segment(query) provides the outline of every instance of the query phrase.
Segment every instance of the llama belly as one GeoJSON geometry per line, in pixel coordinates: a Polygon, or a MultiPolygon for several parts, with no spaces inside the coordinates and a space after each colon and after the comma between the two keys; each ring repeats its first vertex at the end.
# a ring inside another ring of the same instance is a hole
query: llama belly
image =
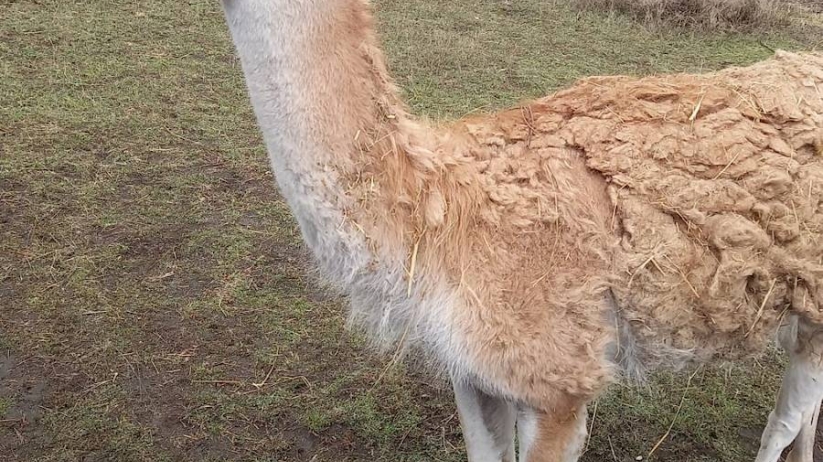
{"type": "Polygon", "coordinates": [[[660,369],[677,371],[687,367],[715,360],[725,363],[763,354],[769,344],[785,344],[787,334],[792,328],[792,321],[798,317],[786,308],[778,318],[762,320],[759,324],[744,330],[739,328],[729,331],[723,331],[714,323],[706,322],[704,317],[697,312],[684,311],[676,318],[655,314],[642,307],[621,306],[614,321],[619,328],[615,343],[610,345],[607,357],[612,359],[619,368],[624,379],[630,382],[643,383],[648,373],[660,369]]]}

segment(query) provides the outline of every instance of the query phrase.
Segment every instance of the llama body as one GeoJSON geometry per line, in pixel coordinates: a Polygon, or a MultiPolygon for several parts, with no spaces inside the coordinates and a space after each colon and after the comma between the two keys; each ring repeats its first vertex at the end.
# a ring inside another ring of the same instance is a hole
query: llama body
{"type": "MultiPolygon", "coordinates": [[[[734,263],[761,250],[763,235],[711,233],[712,222],[703,205],[686,208],[667,202],[666,182],[633,175],[631,167],[612,160],[633,158],[639,165],[682,145],[635,146],[619,129],[628,113],[606,116],[609,105],[604,95],[578,101],[601,87],[625,85],[628,90],[644,86],[624,79],[587,80],[588,89],[567,92],[493,116],[465,120],[448,127],[430,128],[412,119],[399,100],[374,39],[367,5],[361,0],[223,0],[227,21],[241,58],[253,106],[265,138],[277,181],[324,276],[350,296],[353,322],[365,327],[382,346],[410,345],[434,358],[451,376],[471,461],[513,461],[516,420],[522,461],[577,461],[585,431],[585,405],[623,372],[661,365],[670,367],[717,354],[733,357],[758,349],[779,326],[793,322],[800,339],[814,338],[815,326],[795,316],[822,322],[815,303],[820,268],[813,262],[823,250],[812,242],[785,255],[760,259],[761,274],[734,263]],[[684,263],[705,261],[698,247],[669,248],[653,231],[666,229],[675,242],[688,243],[716,237],[717,261],[705,264],[717,274],[735,269],[709,291],[697,290],[684,271],[684,263]],[[642,201],[643,190],[658,195],[654,207],[642,201]],[[652,153],[648,156],[621,156],[621,149],[652,153]],[[682,213],[683,223],[669,222],[682,213]],[[653,219],[641,221],[647,210],[653,219]]],[[[775,462],[781,450],[800,433],[796,461],[808,462],[814,432],[800,422],[814,420],[823,391],[812,379],[823,374],[808,358],[823,348],[801,347],[790,338],[794,361],[756,462],[775,462]]],[[[803,139],[793,135],[799,146],[786,146],[802,155],[790,176],[808,179],[808,200],[797,196],[796,226],[817,226],[816,167],[803,139]]],[[[696,86],[678,85],[673,78],[671,94],[654,94],[633,109],[637,120],[656,120],[644,107],[666,98],[718,106],[725,96],[706,92],[712,81],[696,86]]],[[[727,160],[686,172],[711,179],[736,171],[734,154],[727,160]]],[[[677,104],[665,116],[686,127],[696,118],[677,104]]],[[[823,59],[816,60],[806,78],[823,89],[823,59]]],[[[810,121],[812,138],[823,125],[823,118],[798,117],[810,121]]],[[[757,149],[779,152],[784,145],[772,145],[749,140],[757,149]]],[[[768,183],[780,190],[787,182],[764,180],[755,190],[768,183]]],[[[784,212],[775,218],[794,230],[784,212]]],[[[741,210],[729,210],[752,222],[741,210]]],[[[722,231],[733,219],[716,225],[722,231]]]]}

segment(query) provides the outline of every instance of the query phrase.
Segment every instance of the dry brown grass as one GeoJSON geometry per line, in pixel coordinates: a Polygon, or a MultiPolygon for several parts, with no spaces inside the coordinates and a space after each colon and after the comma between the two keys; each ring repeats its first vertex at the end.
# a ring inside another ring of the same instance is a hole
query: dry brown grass
{"type": "Polygon", "coordinates": [[[747,30],[772,28],[787,23],[794,6],[790,1],[786,0],[573,0],[574,4],[581,9],[590,10],[616,12],[630,15],[643,21],[650,26],[671,25],[708,30],[747,30]]]}

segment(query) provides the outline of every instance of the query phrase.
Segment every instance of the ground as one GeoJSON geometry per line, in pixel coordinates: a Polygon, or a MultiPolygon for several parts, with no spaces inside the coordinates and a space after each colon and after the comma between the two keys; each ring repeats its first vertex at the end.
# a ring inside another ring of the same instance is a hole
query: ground
{"type": "MultiPolygon", "coordinates": [[[[396,366],[369,352],[361,336],[344,328],[344,304],[306,275],[306,258],[295,224],[274,186],[218,3],[212,0],[99,1],[13,0],[0,7],[0,353],[0,454],[10,461],[171,461],[175,460],[382,461],[465,461],[458,423],[448,386],[412,367],[396,366]]],[[[415,113],[437,120],[502,107],[555,90],[583,75],[707,70],[767,58],[771,48],[807,49],[819,46],[823,21],[812,12],[792,27],[749,35],[653,32],[618,16],[578,13],[558,1],[377,1],[378,22],[392,69],[415,113]]],[[[690,372],[656,376],[650,386],[639,389],[616,386],[592,408],[592,432],[583,461],[632,461],[661,442],[652,459],[687,461],[750,461],[777,388],[782,357],[772,353],[729,370],[700,369],[689,383],[690,372]]]]}

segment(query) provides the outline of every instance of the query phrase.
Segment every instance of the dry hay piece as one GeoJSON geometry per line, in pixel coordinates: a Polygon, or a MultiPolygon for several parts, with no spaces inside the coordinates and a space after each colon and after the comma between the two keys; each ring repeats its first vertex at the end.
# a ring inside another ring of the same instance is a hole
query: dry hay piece
{"type": "Polygon", "coordinates": [[[617,278],[614,291],[625,315],[639,339],[670,339],[670,348],[699,351],[709,345],[726,353],[756,349],[774,333],[785,311],[791,309],[816,322],[823,322],[823,202],[823,55],[778,52],[774,58],[746,68],[734,68],[713,74],[652,77],[636,80],[622,77],[585,79],[570,89],[543,100],[549,111],[567,114],[562,131],[568,142],[586,153],[587,165],[608,178],[621,241],[614,261],[617,278]]]}

